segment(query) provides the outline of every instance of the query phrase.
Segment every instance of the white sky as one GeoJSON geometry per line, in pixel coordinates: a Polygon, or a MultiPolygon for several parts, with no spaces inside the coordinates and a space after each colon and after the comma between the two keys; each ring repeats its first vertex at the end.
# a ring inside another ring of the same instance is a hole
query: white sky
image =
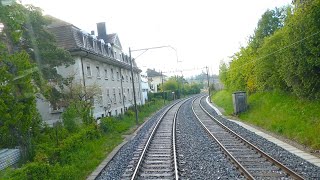
{"type": "MultiPolygon", "coordinates": [[[[123,46],[123,51],[128,54],[128,48],[137,49],[159,46],[170,45],[177,49],[178,58],[180,62],[177,63],[175,51],[169,48],[150,50],[137,59],[138,66],[143,69],[148,68],[154,68],[159,71],[165,71],[188,70],[183,72],[184,77],[200,73],[203,66],[209,66],[210,74],[218,74],[219,66],[221,60],[228,61],[229,57],[238,51],[239,47],[246,44],[249,36],[252,35],[257,23],[261,16],[267,9],[271,9],[285,5],[290,4],[292,0],[225,0],[221,1],[207,0],[117,0],[92,0],[88,1],[72,0],[22,0],[23,4],[30,3],[42,8],[46,13],[71,23],[80,28],[88,32],[95,29],[96,35],[96,22],[106,22],[107,29],[107,33],[117,33],[123,46]],[[189,69],[198,69],[192,71],[189,69]]],[[[141,52],[133,52],[132,57],[138,56],[141,52]]],[[[181,75],[181,72],[166,74],[168,75],[177,74],[181,75]]]]}

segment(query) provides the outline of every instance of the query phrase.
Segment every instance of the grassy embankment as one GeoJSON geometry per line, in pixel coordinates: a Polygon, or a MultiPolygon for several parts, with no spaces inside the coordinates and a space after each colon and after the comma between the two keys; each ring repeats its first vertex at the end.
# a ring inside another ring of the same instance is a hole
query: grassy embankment
{"type": "MultiPolygon", "coordinates": [[[[261,127],[265,129],[284,136],[297,142],[318,150],[320,149],[320,101],[301,100],[294,96],[281,92],[263,92],[253,94],[248,97],[249,110],[246,112],[239,115],[239,118],[245,121],[261,127]]],[[[231,92],[223,90],[215,93],[212,98],[213,102],[226,110],[225,115],[231,115],[233,112],[231,92]]]]}
{"type": "MultiPolygon", "coordinates": [[[[107,118],[103,119],[100,127],[90,126],[81,128],[76,133],[67,133],[64,129],[60,129],[59,133],[61,136],[57,146],[54,137],[55,132],[50,129],[42,139],[43,143],[39,143],[36,152],[36,156],[32,162],[24,164],[21,168],[15,170],[10,168],[0,172],[0,179],[85,179],[115,147],[121,143],[123,138],[122,135],[132,133],[136,125],[135,122],[135,116],[133,112],[129,110],[123,117],[113,118],[107,118]]],[[[139,122],[140,124],[148,117],[158,110],[163,106],[163,100],[159,100],[140,107],[139,108],[139,122]]]]}

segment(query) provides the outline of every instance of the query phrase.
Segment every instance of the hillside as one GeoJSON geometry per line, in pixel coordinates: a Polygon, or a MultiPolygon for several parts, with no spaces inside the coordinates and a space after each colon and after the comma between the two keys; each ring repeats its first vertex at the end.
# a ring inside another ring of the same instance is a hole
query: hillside
{"type": "MultiPolygon", "coordinates": [[[[319,134],[320,130],[320,101],[304,100],[300,99],[293,95],[278,91],[274,91],[272,92],[264,92],[252,94],[248,98],[249,107],[248,111],[239,115],[239,118],[243,121],[250,123],[263,128],[267,130],[286,137],[299,143],[309,147],[315,150],[320,150],[320,138],[319,134]]],[[[215,93],[212,98],[213,102],[226,110],[225,115],[232,115],[232,103],[231,92],[224,90],[215,93]]]]}

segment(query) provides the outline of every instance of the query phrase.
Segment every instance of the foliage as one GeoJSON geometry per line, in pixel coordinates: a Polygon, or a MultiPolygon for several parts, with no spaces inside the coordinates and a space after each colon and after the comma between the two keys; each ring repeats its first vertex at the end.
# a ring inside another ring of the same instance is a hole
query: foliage
{"type": "Polygon", "coordinates": [[[75,82],[74,78],[74,74],[72,76],[65,79],[64,87],[62,91],[63,94],[62,94],[60,102],[63,102],[64,106],[67,106],[67,112],[64,113],[63,117],[64,117],[70,120],[69,122],[75,121],[75,123],[81,119],[82,123],[88,124],[92,124],[94,121],[94,119],[92,115],[92,107],[94,104],[94,99],[102,101],[101,97],[102,99],[101,93],[102,95],[101,88],[97,85],[95,84],[83,86],[82,84],[75,82]]]}
{"type": "Polygon", "coordinates": [[[293,93],[300,98],[319,99],[320,95],[320,61],[319,57],[320,37],[319,31],[320,27],[319,23],[320,15],[320,0],[306,1],[302,3],[296,2],[293,9],[289,6],[266,11],[258,22],[258,26],[246,47],[242,47],[239,52],[235,53],[229,65],[222,64],[220,67],[220,80],[224,83],[225,87],[231,91],[246,90],[249,94],[259,91],[279,90],[293,93]]]}
{"type": "MultiPolygon", "coordinates": [[[[300,99],[293,95],[291,95],[281,91],[274,91],[272,92],[259,92],[249,96],[248,101],[250,107],[247,112],[240,114],[240,118],[244,121],[257,125],[275,133],[283,135],[289,138],[314,149],[319,149],[320,147],[319,131],[320,127],[320,102],[300,99]]],[[[212,99],[214,103],[226,110],[226,114],[230,115],[232,112],[232,105],[231,92],[229,92],[224,90],[214,94],[212,99]]]]}
{"type": "MultiPolygon", "coordinates": [[[[187,95],[200,93],[200,88],[201,90],[202,85],[197,83],[193,83],[189,84],[183,77],[184,76],[176,76],[170,78],[163,84],[164,94],[165,99],[172,99],[173,97],[172,92],[174,92],[175,96],[178,98],[182,97],[180,96],[183,95],[187,95]]],[[[163,97],[162,95],[162,91],[161,93],[155,94],[154,97],[163,97]]]]}
{"type": "Polygon", "coordinates": [[[12,147],[19,146],[22,150],[22,156],[24,160],[32,159],[32,147],[33,141],[32,137],[36,136],[39,132],[40,126],[40,119],[36,109],[35,98],[35,94],[37,89],[33,82],[32,74],[38,74],[37,68],[32,62],[30,57],[27,52],[20,48],[20,41],[22,37],[23,28],[22,24],[25,18],[22,12],[20,12],[20,6],[18,5],[4,7],[0,5],[0,21],[4,26],[3,30],[0,34],[0,74],[1,72],[0,81],[0,132],[1,136],[0,141],[0,147],[12,147]]]}
{"type": "Polygon", "coordinates": [[[49,23],[42,15],[41,9],[31,6],[24,6],[20,4],[14,3],[8,6],[2,6],[0,2],[0,23],[4,26],[0,33],[0,71],[1,75],[0,80],[0,132],[1,136],[0,143],[0,147],[11,147],[20,146],[24,160],[28,160],[32,159],[32,148],[35,141],[40,134],[40,128],[41,120],[36,108],[36,98],[35,94],[39,92],[43,94],[51,100],[58,96],[50,96],[50,89],[54,89],[54,87],[49,87],[45,80],[59,78],[54,67],[62,65],[67,65],[74,62],[68,52],[57,47],[54,39],[52,35],[46,31],[45,26],[49,23]]]}
{"type": "MultiPolygon", "coordinates": [[[[68,131],[65,126],[59,124],[54,127],[44,127],[41,134],[37,138],[37,145],[35,148],[35,157],[32,162],[24,164],[22,167],[15,170],[9,169],[3,173],[0,173],[0,178],[15,179],[83,179],[89,175],[89,173],[93,171],[112,149],[122,142],[122,135],[128,133],[132,133],[132,128],[136,127],[133,112],[129,109],[127,113],[120,118],[114,117],[110,117],[102,118],[100,126],[92,124],[88,125],[83,124],[79,124],[77,131],[68,131]]],[[[163,101],[157,101],[153,102],[147,102],[147,104],[139,107],[139,123],[144,122],[145,118],[148,117],[163,106],[163,101]]],[[[71,109],[71,115],[75,111],[71,109]]]]}
{"type": "Polygon", "coordinates": [[[66,109],[62,114],[63,124],[68,131],[71,132],[76,132],[78,129],[78,124],[80,123],[81,119],[80,115],[79,115],[78,111],[75,107],[75,105],[71,104],[66,109]]]}
{"type": "Polygon", "coordinates": [[[164,82],[163,86],[163,90],[166,91],[173,91],[177,90],[179,85],[178,86],[178,82],[176,78],[174,77],[169,78],[166,82],[164,82]]]}

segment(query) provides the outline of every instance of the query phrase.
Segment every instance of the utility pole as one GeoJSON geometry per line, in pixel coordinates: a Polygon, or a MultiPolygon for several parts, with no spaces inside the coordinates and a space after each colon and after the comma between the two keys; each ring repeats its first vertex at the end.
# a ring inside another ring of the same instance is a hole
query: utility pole
{"type": "Polygon", "coordinates": [[[165,103],[165,97],[164,93],[163,80],[163,74],[161,70],[161,72],[162,86],[161,85],[163,99],[164,101],[164,105],[165,103]]]}
{"type": "Polygon", "coordinates": [[[134,101],[135,111],[136,125],[137,125],[139,124],[138,119],[138,113],[136,99],[136,95],[134,81],[133,65],[133,61],[131,57],[131,50],[129,46],[129,54],[130,58],[129,59],[131,63],[131,75],[132,83],[133,91],[134,101]]]}
{"type": "Polygon", "coordinates": [[[208,66],[206,66],[207,76],[208,89],[209,99],[210,103],[211,102],[210,91],[210,86],[209,75],[209,71],[208,66]]]}

